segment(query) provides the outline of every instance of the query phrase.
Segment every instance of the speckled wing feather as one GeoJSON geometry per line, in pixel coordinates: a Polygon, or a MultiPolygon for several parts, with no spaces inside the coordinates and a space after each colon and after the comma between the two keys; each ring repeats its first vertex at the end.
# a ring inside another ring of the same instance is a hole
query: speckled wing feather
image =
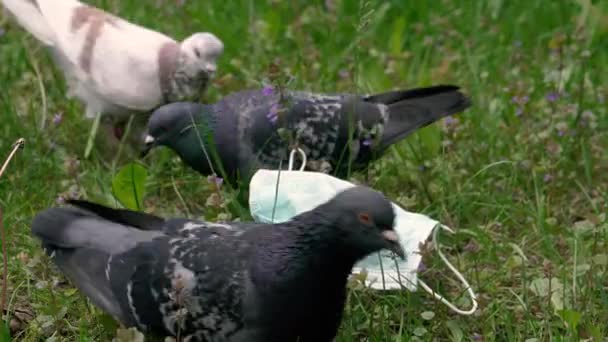
{"type": "Polygon", "coordinates": [[[113,257],[109,265],[108,278],[124,312],[129,312],[137,326],[144,331],[166,331],[173,335],[194,336],[203,341],[223,341],[241,327],[240,315],[244,272],[243,258],[238,258],[238,252],[241,247],[236,239],[231,238],[235,233],[222,227],[186,224],[178,235],[162,237],[153,243],[142,244],[122,255],[113,257]],[[129,264],[128,260],[138,260],[129,264]]]}
{"type": "MultiPolygon", "coordinates": [[[[277,123],[291,131],[311,162],[320,161],[331,162],[342,153],[350,137],[357,143],[352,145],[358,149],[359,139],[364,131],[373,131],[375,126],[379,126],[378,132],[389,118],[384,105],[364,102],[360,96],[345,94],[317,94],[305,92],[286,92],[284,102],[279,104],[278,92],[267,96],[260,90],[235,93],[228,96],[213,107],[219,117],[231,113],[238,113],[238,122],[235,143],[239,143],[239,157],[238,164],[243,172],[261,167],[278,167],[281,160],[286,161],[288,153],[288,144],[281,138],[277,129],[277,123]],[[279,120],[273,121],[269,114],[277,104],[285,110],[279,114],[279,120]]],[[[221,131],[216,136],[222,136],[221,131]]]]}

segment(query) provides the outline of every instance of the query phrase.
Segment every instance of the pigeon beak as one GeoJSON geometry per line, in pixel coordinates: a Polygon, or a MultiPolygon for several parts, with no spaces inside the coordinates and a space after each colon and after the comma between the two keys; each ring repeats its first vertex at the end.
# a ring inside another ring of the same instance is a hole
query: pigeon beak
{"type": "Polygon", "coordinates": [[[387,243],[387,247],[386,248],[392,251],[399,256],[402,260],[406,260],[405,252],[402,246],[401,246],[399,238],[397,234],[394,230],[384,230],[381,234],[384,239],[387,243]]]}
{"type": "Polygon", "coordinates": [[[141,152],[141,156],[142,158],[146,156],[149,152],[156,144],[156,139],[152,136],[148,134],[144,139],[144,143],[145,145],[141,152]]]}
{"type": "Polygon", "coordinates": [[[215,64],[209,63],[205,65],[204,70],[210,75],[214,75],[217,69],[217,66],[215,64]]]}
{"type": "Polygon", "coordinates": [[[149,145],[155,142],[156,139],[152,136],[148,134],[144,139],[144,143],[147,145],[149,145]]]}

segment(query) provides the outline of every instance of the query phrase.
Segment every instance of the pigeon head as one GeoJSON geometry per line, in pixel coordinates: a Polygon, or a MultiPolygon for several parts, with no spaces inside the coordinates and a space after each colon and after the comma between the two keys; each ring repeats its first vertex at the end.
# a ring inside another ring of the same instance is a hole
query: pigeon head
{"type": "Polygon", "coordinates": [[[357,257],[361,258],[384,249],[391,250],[403,259],[405,258],[405,253],[400,243],[399,238],[394,228],[395,214],[391,203],[383,194],[363,186],[357,186],[341,192],[325,204],[324,210],[335,214],[333,226],[341,232],[341,244],[348,249],[354,251],[357,257]]]}
{"type": "Polygon", "coordinates": [[[224,46],[222,42],[218,37],[211,33],[205,32],[195,33],[184,40],[181,44],[181,51],[184,57],[184,66],[193,74],[205,73],[209,78],[214,75],[217,69],[217,59],[223,54],[224,46]]]}
{"type": "Polygon", "coordinates": [[[196,131],[204,115],[206,106],[201,104],[189,102],[176,102],[164,105],[155,110],[151,115],[148,122],[147,133],[144,138],[144,148],[142,152],[142,157],[148,154],[151,149],[160,146],[165,146],[170,148],[177,152],[184,160],[200,159],[200,152],[197,148],[200,144],[199,136],[196,131]]]}

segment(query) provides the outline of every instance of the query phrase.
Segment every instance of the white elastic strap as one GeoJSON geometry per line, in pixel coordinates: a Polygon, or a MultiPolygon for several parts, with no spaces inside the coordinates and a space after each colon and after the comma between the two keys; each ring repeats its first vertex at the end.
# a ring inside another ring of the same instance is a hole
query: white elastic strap
{"type": "MultiPolygon", "coordinates": [[[[292,171],[295,154],[296,150],[299,152],[302,158],[302,165],[299,171],[303,171],[305,167],[307,161],[305,152],[301,148],[297,148],[291,150],[289,159],[288,170],[292,171]]],[[[275,190],[275,195],[272,213],[271,217],[271,221],[274,222],[274,218],[276,207],[278,196],[278,192],[280,181],[281,172],[282,164],[282,159],[279,163],[279,167],[277,176],[277,180],[275,190]]]]}
{"type": "Polygon", "coordinates": [[[293,168],[294,159],[296,151],[300,153],[302,159],[302,163],[301,168],[298,170],[303,172],[306,165],[307,160],[305,152],[301,149],[299,148],[295,148],[291,150],[290,155],[288,167],[288,169],[290,172],[293,168]]]}
{"type": "MultiPolygon", "coordinates": [[[[418,279],[419,284],[424,290],[435,298],[443,303],[456,313],[463,315],[470,315],[474,313],[478,307],[478,303],[476,299],[476,296],[468,282],[462,275],[447,259],[441,251],[437,242],[437,234],[438,230],[436,226],[433,230],[432,240],[437,249],[437,253],[445,264],[456,276],[465,287],[472,301],[472,308],[465,311],[458,308],[428,286],[425,282],[420,279],[418,279]]],[[[444,225],[440,224],[440,227],[452,233],[454,233],[452,229],[444,225]]]]}

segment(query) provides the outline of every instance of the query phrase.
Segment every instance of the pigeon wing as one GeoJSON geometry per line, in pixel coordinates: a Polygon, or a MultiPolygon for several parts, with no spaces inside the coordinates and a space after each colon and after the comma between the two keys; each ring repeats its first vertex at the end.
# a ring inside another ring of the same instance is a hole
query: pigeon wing
{"type": "Polygon", "coordinates": [[[258,90],[251,92],[244,92],[239,94],[242,99],[237,100],[231,95],[233,111],[239,113],[238,135],[241,142],[239,163],[241,166],[247,161],[255,160],[254,168],[261,167],[279,167],[279,160],[285,160],[288,155],[288,144],[280,137],[277,129],[279,121],[284,122],[287,128],[295,135],[309,158],[316,159],[333,152],[338,132],[339,115],[341,108],[342,95],[331,95],[315,94],[304,92],[286,92],[282,102],[278,93],[266,94],[262,91],[258,90]]]}
{"type": "MultiPolygon", "coordinates": [[[[163,234],[159,232],[139,230],[109,221],[81,210],[73,208],[52,208],[39,213],[32,221],[32,233],[41,240],[43,246],[61,271],[84,293],[98,306],[124,324],[132,324],[131,315],[122,309],[120,302],[112,288],[109,275],[109,267],[112,257],[129,251],[144,243],[149,242],[163,234]]],[[[130,274],[122,274],[128,279],[130,274]]]]}
{"type": "MultiPolygon", "coordinates": [[[[113,104],[135,110],[148,110],[157,106],[162,98],[159,71],[159,57],[162,49],[174,50],[171,56],[176,57],[175,51],[179,46],[173,39],[161,33],[134,24],[94,7],[72,0],[55,1],[51,0],[38,0],[39,8],[56,37],[56,46],[71,63],[79,80],[86,83],[91,89],[113,104]]],[[[170,62],[176,62],[175,58],[170,62]]]]}

